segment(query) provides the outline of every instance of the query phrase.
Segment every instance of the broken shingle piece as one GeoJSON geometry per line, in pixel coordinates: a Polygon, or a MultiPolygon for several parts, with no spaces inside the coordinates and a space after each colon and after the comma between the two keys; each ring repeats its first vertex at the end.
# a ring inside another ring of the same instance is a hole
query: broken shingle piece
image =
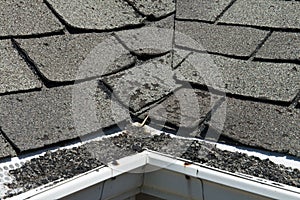
{"type": "Polygon", "coordinates": [[[0,43],[0,94],[2,93],[19,91],[33,89],[37,88],[41,88],[41,83],[27,64],[14,48],[9,40],[2,40],[0,43]]]}
{"type": "Polygon", "coordinates": [[[38,69],[47,80],[58,82],[70,81],[84,79],[92,77],[96,77],[117,71],[130,66],[135,62],[135,57],[130,54],[111,34],[101,33],[96,33],[92,34],[64,35],[30,39],[18,39],[17,42],[20,47],[30,58],[36,65],[38,69]]]}
{"type": "Polygon", "coordinates": [[[126,116],[121,117],[122,108],[115,106],[113,111],[111,106],[111,100],[102,86],[98,85],[95,81],[91,81],[71,86],[58,87],[35,92],[5,96],[0,97],[0,122],[2,130],[13,143],[22,151],[39,148],[48,145],[62,141],[79,137],[96,131],[100,131],[104,128],[109,127],[125,120],[126,116]],[[113,118],[112,111],[119,113],[118,118],[113,118]]]}
{"type": "Polygon", "coordinates": [[[300,61],[300,33],[278,32],[273,32],[272,34],[264,44],[258,51],[256,55],[254,56],[257,58],[269,59],[282,60],[280,59],[287,60],[300,61]]]}
{"type": "Polygon", "coordinates": [[[205,0],[177,0],[177,4],[176,17],[180,19],[201,20],[214,22],[216,19],[222,12],[231,2],[231,0],[211,0],[209,1],[205,0]]]}
{"type": "Polygon", "coordinates": [[[140,12],[144,15],[149,17],[156,18],[160,18],[165,16],[175,11],[175,1],[173,0],[158,0],[160,1],[154,0],[128,0],[129,3],[133,6],[140,12]]]}
{"type": "MultiPolygon", "coordinates": [[[[155,123],[163,124],[167,122],[179,128],[192,128],[197,126],[205,117],[211,109],[211,96],[208,92],[197,90],[190,88],[181,88],[173,93],[162,102],[158,104],[154,107],[149,110],[146,114],[149,115],[150,119],[156,121],[155,123]]],[[[145,114],[143,114],[142,117],[143,119],[145,114]]]]}
{"type": "Polygon", "coordinates": [[[19,0],[4,0],[0,2],[0,36],[10,36],[29,35],[33,35],[53,32],[57,32],[63,30],[63,26],[61,25],[59,21],[51,12],[43,2],[42,0],[21,1],[19,0]]]}
{"type": "Polygon", "coordinates": [[[125,27],[135,25],[142,24],[143,18],[137,14],[133,8],[124,0],[116,0],[112,1],[106,0],[100,0],[96,1],[92,0],[79,0],[75,1],[71,0],[47,0],[47,1],[59,16],[70,26],[74,28],[86,29],[95,30],[107,30],[125,27]]]}
{"type": "Polygon", "coordinates": [[[259,30],[247,27],[229,26],[217,25],[197,22],[177,21],[175,27],[176,27],[175,38],[175,44],[181,46],[191,48],[198,50],[230,55],[237,56],[249,57],[251,54],[265,37],[268,33],[268,31],[259,30]]]}
{"type": "Polygon", "coordinates": [[[300,67],[295,64],[246,61],[219,56],[215,56],[207,54],[193,53],[184,61],[182,65],[177,68],[175,72],[177,79],[209,86],[222,91],[232,94],[236,94],[251,97],[279,101],[291,102],[297,94],[298,92],[300,81],[300,67]]]}
{"type": "Polygon", "coordinates": [[[245,145],[249,145],[257,148],[258,147],[268,150],[283,153],[288,153],[288,154],[300,157],[300,113],[299,109],[292,109],[275,105],[266,104],[258,102],[254,102],[229,98],[227,98],[226,105],[226,121],[222,134],[245,145]]]}
{"type": "Polygon", "coordinates": [[[171,93],[172,91],[178,87],[173,78],[173,74],[171,66],[171,55],[170,53],[166,55],[146,62],[132,68],[107,77],[103,77],[103,81],[111,87],[115,96],[125,105],[131,108],[135,112],[139,111],[147,105],[160,99],[171,93]]]}
{"type": "Polygon", "coordinates": [[[300,7],[300,1],[292,1],[270,0],[237,0],[225,13],[220,19],[219,22],[227,23],[232,24],[240,24],[245,25],[267,27],[271,27],[285,29],[285,28],[298,29],[300,28],[300,23],[299,25],[300,17],[299,13],[300,7]]]}

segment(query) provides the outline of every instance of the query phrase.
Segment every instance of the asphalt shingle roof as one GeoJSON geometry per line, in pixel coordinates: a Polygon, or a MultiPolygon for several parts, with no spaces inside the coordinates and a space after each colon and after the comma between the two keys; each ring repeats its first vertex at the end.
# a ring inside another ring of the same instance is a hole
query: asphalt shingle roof
{"type": "MultiPolygon", "coordinates": [[[[221,0],[217,1],[191,0],[136,1],[132,0],[96,1],[90,0],[84,1],[32,0],[26,1],[4,0],[0,4],[0,160],[17,154],[22,155],[28,151],[33,152],[37,149],[62,143],[103,130],[109,130],[122,122],[133,120],[142,120],[149,114],[148,123],[157,124],[173,130],[175,135],[178,128],[194,128],[199,137],[205,136],[208,125],[225,138],[227,142],[291,156],[300,157],[300,23],[300,1],[268,0],[221,0]],[[212,124],[211,113],[220,111],[226,106],[224,128],[220,130],[212,124]],[[186,106],[187,111],[195,111],[192,98],[181,91],[188,91],[194,94],[200,109],[195,113],[186,113],[182,111],[186,106]],[[177,91],[187,99],[182,103],[176,96],[177,91]],[[212,99],[216,99],[219,103],[212,106],[212,99]],[[222,96],[222,91],[227,97],[222,96]]],[[[175,143],[167,148],[177,147],[175,143]]]]}

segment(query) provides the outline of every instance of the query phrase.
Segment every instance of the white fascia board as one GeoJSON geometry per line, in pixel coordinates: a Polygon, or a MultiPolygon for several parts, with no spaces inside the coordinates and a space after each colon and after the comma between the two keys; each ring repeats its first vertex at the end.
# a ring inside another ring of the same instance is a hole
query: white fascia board
{"type": "Polygon", "coordinates": [[[168,163],[168,159],[166,159],[166,155],[163,155],[152,152],[148,152],[148,163],[157,167],[161,167],[169,170],[188,175],[194,177],[223,185],[245,191],[251,193],[267,197],[269,198],[287,200],[285,199],[294,200],[300,200],[300,189],[284,185],[284,188],[274,185],[270,183],[265,183],[253,180],[253,179],[245,177],[239,175],[205,166],[196,164],[187,164],[185,161],[176,159],[172,163],[168,163]]]}

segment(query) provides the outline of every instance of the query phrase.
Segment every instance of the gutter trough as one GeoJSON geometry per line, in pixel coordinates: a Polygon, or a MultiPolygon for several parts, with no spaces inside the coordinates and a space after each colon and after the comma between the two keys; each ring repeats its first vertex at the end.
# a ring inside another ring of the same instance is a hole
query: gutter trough
{"type": "Polygon", "coordinates": [[[120,159],[116,162],[111,162],[106,166],[102,166],[73,178],[57,183],[50,184],[21,194],[7,199],[11,200],[28,199],[32,200],[45,199],[61,199],[65,200],[76,199],[85,199],[90,200],[94,199],[107,200],[125,199],[132,200],[136,199],[136,195],[141,193],[153,196],[157,199],[193,199],[197,200],[236,199],[265,199],[300,200],[300,189],[289,186],[274,185],[271,181],[260,181],[255,177],[239,175],[195,163],[187,163],[186,160],[177,158],[157,152],[147,150],[140,153],[120,159]]]}

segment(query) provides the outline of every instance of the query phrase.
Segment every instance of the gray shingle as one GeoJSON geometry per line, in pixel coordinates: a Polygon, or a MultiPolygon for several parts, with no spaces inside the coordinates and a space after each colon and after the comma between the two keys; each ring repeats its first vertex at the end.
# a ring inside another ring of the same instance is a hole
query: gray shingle
{"type": "Polygon", "coordinates": [[[224,129],[222,134],[242,143],[250,146],[263,148],[268,150],[292,154],[290,155],[300,156],[300,112],[296,109],[291,109],[284,107],[257,102],[253,102],[228,98],[227,97],[226,114],[226,120],[224,129]]]}
{"type": "Polygon", "coordinates": [[[300,86],[300,66],[295,64],[245,61],[218,56],[214,56],[206,54],[194,53],[188,57],[183,66],[176,69],[176,76],[179,80],[193,82],[203,85],[208,85],[220,90],[226,91],[229,93],[264,99],[291,102],[296,95],[300,86]]]}
{"type": "Polygon", "coordinates": [[[15,154],[15,153],[10,145],[1,134],[0,137],[0,159],[3,158],[9,157],[15,154]]]}
{"type": "Polygon", "coordinates": [[[152,27],[162,28],[165,29],[169,29],[174,30],[174,26],[175,16],[174,14],[172,15],[171,15],[158,21],[151,22],[147,22],[146,25],[148,25],[152,27]]]}
{"type": "Polygon", "coordinates": [[[128,30],[117,32],[116,34],[120,39],[128,48],[131,51],[138,55],[158,55],[171,51],[172,47],[173,39],[173,31],[172,29],[168,29],[153,27],[142,27],[144,28],[128,30]]]}
{"type": "Polygon", "coordinates": [[[43,2],[42,0],[21,1],[19,0],[5,0],[0,2],[0,36],[30,35],[37,34],[53,32],[62,30],[63,28],[59,21],[51,12],[43,2]]]}
{"type": "Polygon", "coordinates": [[[128,2],[132,5],[140,12],[144,15],[146,16],[150,16],[155,18],[159,18],[167,15],[175,11],[175,1],[173,0],[162,0],[158,1],[146,0],[138,0],[140,1],[132,0],[128,0],[128,2]]]}
{"type": "Polygon", "coordinates": [[[222,12],[230,3],[233,0],[209,0],[211,1],[203,0],[177,0],[177,4],[176,17],[182,19],[205,20],[203,21],[215,21],[216,19],[222,12]]]}
{"type": "Polygon", "coordinates": [[[0,97],[0,123],[3,131],[18,148],[22,151],[41,147],[61,141],[78,137],[92,132],[101,130],[101,128],[108,127],[121,121],[121,117],[116,119],[113,118],[112,113],[114,111],[120,115],[124,113],[121,107],[115,107],[112,111],[110,99],[101,87],[97,87],[97,82],[86,82],[80,84],[43,90],[39,92],[35,92],[5,96],[0,97]]]}
{"type": "Polygon", "coordinates": [[[175,26],[177,32],[175,36],[175,41],[176,45],[193,48],[197,50],[213,52],[224,54],[239,56],[250,56],[252,52],[256,49],[257,45],[264,39],[268,32],[251,28],[245,27],[241,27],[227,26],[217,25],[195,22],[183,22],[177,21],[175,26]]]}
{"type": "Polygon", "coordinates": [[[278,32],[274,32],[268,39],[265,43],[259,50],[255,56],[257,58],[274,59],[295,60],[300,60],[300,33],[292,33],[278,32]]]}
{"type": "MultiPolygon", "coordinates": [[[[152,123],[152,120],[158,121],[154,123],[156,123],[164,125],[165,121],[177,127],[190,128],[196,127],[199,123],[206,115],[210,111],[211,95],[207,92],[201,91],[197,91],[191,88],[188,89],[182,88],[175,92],[165,100],[149,110],[146,114],[150,117],[152,123]]],[[[145,119],[145,113],[140,117],[145,119]]]]}
{"type": "Polygon", "coordinates": [[[125,26],[141,24],[143,20],[143,18],[137,14],[131,6],[123,0],[116,0],[112,1],[102,0],[98,1],[90,0],[79,0],[75,1],[71,0],[59,1],[61,0],[46,0],[62,18],[66,23],[72,27],[84,29],[89,29],[106,30],[124,27],[125,26]]]}
{"type": "Polygon", "coordinates": [[[238,0],[229,8],[227,12],[221,17],[220,22],[235,24],[239,24],[256,26],[282,28],[294,28],[299,29],[300,27],[299,20],[300,22],[300,17],[299,13],[300,7],[300,2],[294,1],[269,0],[268,0],[238,0]]]}
{"type": "Polygon", "coordinates": [[[160,57],[141,64],[130,69],[125,71],[120,72],[114,75],[103,78],[103,81],[109,85],[113,90],[115,96],[125,105],[129,107],[136,112],[140,110],[148,104],[158,100],[170,93],[177,87],[178,87],[173,78],[173,74],[171,66],[171,54],[167,54],[166,56],[160,57]]]}
{"type": "Polygon", "coordinates": [[[0,43],[0,93],[12,92],[15,91],[32,89],[37,88],[41,88],[41,83],[30,69],[26,63],[18,53],[16,49],[15,50],[9,40],[1,40],[0,43]]]}
{"type": "Polygon", "coordinates": [[[116,40],[111,34],[102,33],[96,34],[63,35],[31,39],[23,39],[17,40],[20,46],[34,62],[42,74],[49,80],[59,82],[76,80],[103,75],[109,73],[125,68],[131,65],[135,62],[135,58],[118,42],[116,40]]]}

